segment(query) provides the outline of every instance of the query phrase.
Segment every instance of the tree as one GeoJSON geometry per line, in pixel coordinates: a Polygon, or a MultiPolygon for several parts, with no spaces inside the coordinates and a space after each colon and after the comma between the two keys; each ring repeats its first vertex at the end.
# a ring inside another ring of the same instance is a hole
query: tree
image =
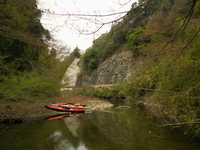
{"type": "Polygon", "coordinates": [[[41,23],[40,24],[41,11],[37,9],[36,0],[23,0],[13,1],[9,0],[7,1],[0,1],[0,8],[1,12],[0,17],[0,42],[1,40],[0,54],[2,57],[2,66],[1,72],[2,70],[5,74],[6,66],[11,66],[8,68],[18,71],[33,71],[33,65],[39,61],[39,57],[43,50],[46,50],[47,44],[44,42],[51,39],[49,31],[45,30],[41,23]]]}
{"type": "Polygon", "coordinates": [[[81,55],[81,51],[78,47],[78,45],[73,51],[71,54],[72,56],[73,54],[75,58],[80,58],[81,55]]]}

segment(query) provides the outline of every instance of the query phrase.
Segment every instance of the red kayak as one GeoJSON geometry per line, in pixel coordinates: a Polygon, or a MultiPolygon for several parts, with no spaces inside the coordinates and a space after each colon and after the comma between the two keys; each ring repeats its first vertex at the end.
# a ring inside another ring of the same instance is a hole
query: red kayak
{"type": "Polygon", "coordinates": [[[87,105],[85,104],[73,103],[53,103],[52,101],[52,104],[61,105],[68,105],[79,106],[83,106],[83,107],[87,105]]]}
{"type": "Polygon", "coordinates": [[[47,106],[45,105],[46,108],[57,111],[64,112],[76,112],[74,113],[81,112],[85,112],[85,110],[81,109],[70,108],[58,106],[47,106]]]}
{"type": "Polygon", "coordinates": [[[80,104],[76,103],[78,104],[70,103],[53,103],[52,101],[51,105],[54,106],[58,106],[71,108],[80,109],[89,109],[94,107],[92,106],[86,106],[86,104],[80,104]]]}

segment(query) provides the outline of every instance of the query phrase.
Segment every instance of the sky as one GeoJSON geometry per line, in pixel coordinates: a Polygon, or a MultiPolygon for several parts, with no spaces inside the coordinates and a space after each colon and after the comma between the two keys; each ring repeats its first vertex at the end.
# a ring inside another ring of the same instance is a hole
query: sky
{"type": "Polygon", "coordinates": [[[92,46],[93,40],[97,39],[100,35],[109,31],[112,24],[107,24],[109,22],[121,17],[125,15],[125,13],[118,13],[119,12],[125,12],[130,10],[132,4],[138,0],[38,0],[38,8],[44,11],[43,16],[42,14],[41,22],[45,28],[49,30],[55,40],[61,41],[58,43],[68,47],[72,50],[78,46],[81,50],[85,51],[88,48],[92,46]],[[109,16],[104,16],[98,17],[93,15],[103,15],[112,14],[117,12],[118,14],[109,16]],[[73,15],[71,14],[85,14],[83,15],[73,15]],[[97,31],[101,27],[101,29],[97,31]]]}

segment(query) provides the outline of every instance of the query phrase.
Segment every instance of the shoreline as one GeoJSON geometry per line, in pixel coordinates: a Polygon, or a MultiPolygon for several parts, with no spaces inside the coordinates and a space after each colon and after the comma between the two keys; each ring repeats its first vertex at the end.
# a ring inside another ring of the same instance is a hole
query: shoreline
{"type": "Polygon", "coordinates": [[[63,102],[80,103],[85,104],[89,106],[93,106],[94,107],[85,112],[90,111],[106,109],[108,109],[113,106],[110,102],[104,99],[97,98],[81,95],[80,95],[64,94],[64,93],[60,96],[48,99],[43,101],[35,102],[25,101],[23,100],[19,102],[8,102],[0,104],[1,109],[0,112],[0,123],[7,124],[12,124],[30,121],[33,120],[37,120],[37,118],[41,118],[49,116],[57,115],[66,113],[68,112],[59,112],[51,110],[45,108],[44,105],[51,105],[51,102],[63,102]]]}

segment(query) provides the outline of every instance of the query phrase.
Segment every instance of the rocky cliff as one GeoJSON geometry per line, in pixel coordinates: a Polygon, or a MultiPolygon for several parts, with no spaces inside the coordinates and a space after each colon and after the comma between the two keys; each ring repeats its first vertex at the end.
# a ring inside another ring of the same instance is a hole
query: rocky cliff
{"type": "Polygon", "coordinates": [[[123,80],[125,78],[134,73],[133,65],[134,66],[132,51],[128,50],[126,51],[124,51],[118,54],[116,54],[109,58],[99,65],[97,69],[93,71],[90,75],[86,75],[82,76],[79,80],[78,79],[76,85],[79,86],[85,86],[90,84],[93,85],[101,85],[114,84],[118,82],[123,80]]]}
{"type": "Polygon", "coordinates": [[[78,73],[79,75],[80,69],[77,65],[77,64],[79,60],[79,58],[76,58],[68,68],[66,71],[62,80],[62,84],[65,85],[71,86],[75,86],[77,78],[78,73]]]}

